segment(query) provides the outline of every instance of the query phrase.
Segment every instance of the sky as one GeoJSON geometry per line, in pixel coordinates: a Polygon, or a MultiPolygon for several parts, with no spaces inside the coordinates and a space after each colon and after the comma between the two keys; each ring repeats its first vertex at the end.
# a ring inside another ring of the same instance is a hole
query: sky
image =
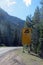
{"type": "Polygon", "coordinates": [[[30,15],[28,16],[32,15],[32,17],[37,6],[41,7],[40,6],[40,1],[42,0],[0,0],[0,8],[4,9],[6,12],[12,16],[15,16],[24,20],[26,19],[26,16],[30,15]]]}

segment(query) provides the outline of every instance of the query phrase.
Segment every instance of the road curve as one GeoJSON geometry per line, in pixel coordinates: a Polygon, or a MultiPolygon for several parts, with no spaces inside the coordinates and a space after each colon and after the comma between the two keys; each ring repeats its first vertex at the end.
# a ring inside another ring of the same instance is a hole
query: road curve
{"type": "Polygon", "coordinates": [[[1,55],[11,50],[22,48],[23,47],[0,47],[0,55],[1,55]]]}

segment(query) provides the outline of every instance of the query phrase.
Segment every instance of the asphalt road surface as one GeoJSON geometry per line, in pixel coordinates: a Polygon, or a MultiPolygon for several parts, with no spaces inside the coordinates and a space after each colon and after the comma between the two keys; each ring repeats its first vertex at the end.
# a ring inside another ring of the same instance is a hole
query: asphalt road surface
{"type": "Polygon", "coordinates": [[[0,55],[1,55],[11,50],[13,50],[18,49],[23,47],[0,47],[0,55]]]}
{"type": "Polygon", "coordinates": [[[14,51],[23,47],[8,47],[2,48],[4,47],[0,48],[0,65],[25,65],[23,61],[14,51]]]}
{"type": "Polygon", "coordinates": [[[43,65],[43,59],[41,59],[37,57],[30,54],[24,53],[22,53],[22,47],[0,47],[0,65],[43,65]]]}

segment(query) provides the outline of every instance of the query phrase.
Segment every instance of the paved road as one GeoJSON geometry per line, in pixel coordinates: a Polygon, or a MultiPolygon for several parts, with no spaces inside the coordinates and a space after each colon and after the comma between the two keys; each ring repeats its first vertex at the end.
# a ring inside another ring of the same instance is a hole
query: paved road
{"type": "Polygon", "coordinates": [[[1,55],[11,50],[16,49],[23,48],[21,47],[0,47],[0,55],[1,55]]]}
{"type": "MultiPolygon", "coordinates": [[[[20,47],[10,47],[10,48],[6,47],[5,48],[0,48],[0,54],[1,56],[0,56],[0,65],[25,65],[25,63],[23,62],[23,60],[20,58],[20,56],[18,56],[18,54],[17,55],[15,51],[20,48],[20,47]],[[16,50],[15,50],[16,49],[16,50]],[[11,50],[11,51],[10,51],[11,50]],[[3,54],[3,55],[2,55],[3,54]]],[[[21,47],[22,48],[22,47],[21,47]]]]}
{"type": "Polygon", "coordinates": [[[22,48],[21,50],[22,46],[21,48],[19,47],[3,47],[1,48],[0,49],[0,65],[43,65],[43,59],[41,59],[37,57],[30,54],[24,53],[22,53],[22,48]],[[15,51],[15,49],[16,49],[16,50],[15,51]],[[10,50],[11,50],[11,51],[10,52],[10,50]]]}

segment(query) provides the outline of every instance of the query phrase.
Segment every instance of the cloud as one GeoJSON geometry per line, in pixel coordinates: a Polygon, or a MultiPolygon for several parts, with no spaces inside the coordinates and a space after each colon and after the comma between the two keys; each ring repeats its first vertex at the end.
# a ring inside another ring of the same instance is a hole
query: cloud
{"type": "Polygon", "coordinates": [[[8,7],[16,4],[16,2],[15,1],[7,0],[6,1],[8,7]]]}
{"type": "Polygon", "coordinates": [[[31,1],[33,0],[23,0],[26,6],[29,7],[27,6],[31,5],[31,1]]]}
{"type": "Polygon", "coordinates": [[[17,3],[13,0],[0,0],[0,7],[1,7],[5,6],[3,7],[9,7],[16,4],[17,3]]]}

